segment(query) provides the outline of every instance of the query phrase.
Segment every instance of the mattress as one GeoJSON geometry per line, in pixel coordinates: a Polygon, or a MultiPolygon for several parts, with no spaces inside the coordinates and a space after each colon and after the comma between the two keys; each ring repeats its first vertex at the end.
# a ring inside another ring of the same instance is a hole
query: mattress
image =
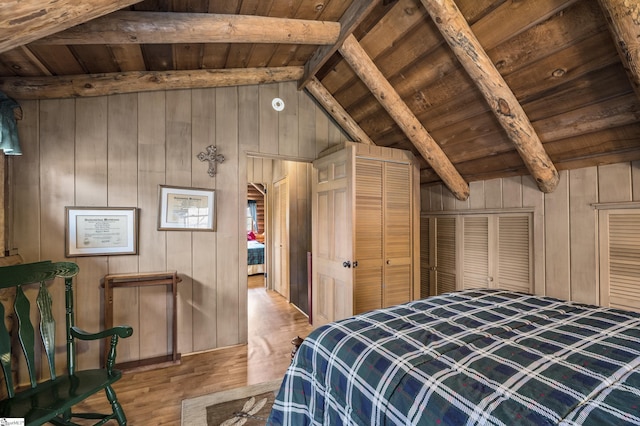
{"type": "Polygon", "coordinates": [[[367,425],[459,425],[466,424],[519,425],[579,425],[640,424],[640,314],[506,291],[483,289],[450,293],[362,314],[315,329],[304,341],[285,375],[268,421],[269,425],[333,425],[344,424],[367,425]]]}

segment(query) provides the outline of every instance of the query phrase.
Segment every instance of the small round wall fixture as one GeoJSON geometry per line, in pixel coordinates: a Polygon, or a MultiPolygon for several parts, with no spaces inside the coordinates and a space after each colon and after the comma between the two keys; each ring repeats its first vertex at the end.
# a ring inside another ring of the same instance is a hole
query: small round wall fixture
{"type": "Polygon", "coordinates": [[[285,105],[284,101],[280,98],[274,98],[272,101],[272,106],[274,110],[278,111],[278,112],[283,110],[285,106],[285,105]]]}

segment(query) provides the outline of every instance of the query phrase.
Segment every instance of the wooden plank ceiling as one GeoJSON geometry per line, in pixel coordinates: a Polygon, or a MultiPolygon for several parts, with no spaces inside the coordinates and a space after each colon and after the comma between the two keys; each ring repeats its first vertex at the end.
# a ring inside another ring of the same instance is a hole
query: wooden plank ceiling
{"type": "Polygon", "coordinates": [[[219,86],[297,80],[300,88],[309,91],[355,141],[412,150],[421,160],[421,182],[426,185],[443,180],[460,200],[467,197],[469,181],[532,173],[541,190],[548,192],[556,188],[559,170],[640,159],[640,4],[623,0],[358,0],[194,0],[94,1],[6,0],[0,7],[0,90],[17,99],[87,96],[149,90],[219,86]]]}

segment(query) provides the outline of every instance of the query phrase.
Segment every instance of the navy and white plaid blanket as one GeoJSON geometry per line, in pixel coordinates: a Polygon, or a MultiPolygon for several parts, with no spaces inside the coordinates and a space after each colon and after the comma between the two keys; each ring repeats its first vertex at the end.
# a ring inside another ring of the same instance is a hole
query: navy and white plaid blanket
{"type": "Polygon", "coordinates": [[[248,250],[248,257],[247,261],[248,265],[255,265],[264,264],[264,250],[265,246],[264,244],[254,240],[247,240],[248,250]]]}
{"type": "Polygon", "coordinates": [[[269,425],[461,425],[467,424],[522,425],[609,425],[640,424],[640,314],[505,291],[483,289],[451,293],[363,314],[315,329],[303,342],[285,376],[268,421],[269,425]]]}

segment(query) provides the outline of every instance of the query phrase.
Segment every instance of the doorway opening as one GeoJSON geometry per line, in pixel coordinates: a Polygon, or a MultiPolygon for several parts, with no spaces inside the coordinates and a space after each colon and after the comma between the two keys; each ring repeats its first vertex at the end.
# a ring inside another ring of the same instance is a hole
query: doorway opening
{"type": "MultiPolygon", "coordinates": [[[[248,227],[253,218],[252,213],[252,198],[256,198],[256,238],[264,238],[264,286],[267,291],[275,291],[288,301],[301,312],[308,316],[311,304],[309,300],[310,292],[307,259],[311,250],[311,164],[270,158],[248,157],[247,218],[248,227]],[[259,191],[255,191],[255,187],[263,188],[264,210],[264,228],[260,227],[259,191]]],[[[249,275],[248,286],[256,285],[256,278],[249,275]]]]}
{"type": "Polygon", "coordinates": [[[247,200],[246,221],[247,243],[248,252],[247,261],[247,270],[248,276],[252,278],[251,282],[255,283],[258,276],[264,277],[266,272],[265,259],[265,250],[266,228],[265,214],[266,208],[266,195],[265,186],[260,183],[249,183],[247,190],[247,200]]]}

